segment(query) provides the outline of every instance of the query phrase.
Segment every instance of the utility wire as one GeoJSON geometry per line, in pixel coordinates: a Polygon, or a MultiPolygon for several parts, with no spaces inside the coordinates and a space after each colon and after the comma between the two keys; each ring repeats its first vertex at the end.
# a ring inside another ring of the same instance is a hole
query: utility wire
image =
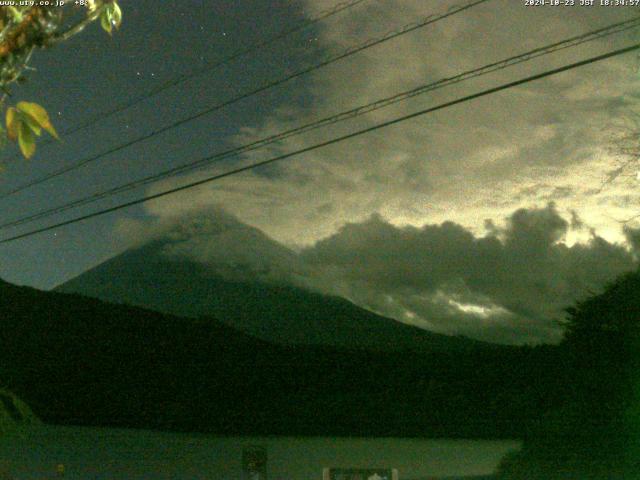
{"type": "Polygon", "coordinates": [[[527,83],[610,58],[640,49],[640,42],[633,45],[550,70],[491,88],[425,109],[377,124],[373,126],[319,143],[246,166],[238,168],[151,195],[146,196],[64,221],[0,240],[0,244],[6,243],[44,232],[116,211],[186,190],[263,166],[337,143],[427,114],[527,83]]]}
{"type": "Polygon", "coordinates": [[[81,160],[76,163],[53,172],[39,179],[34,180],[0,195],[0,199],[2,199],[82,167],[99,159],[159,135],[163,133],[209,114],[242,100],[290,81],[306,74],[324,67],[355,54],[444,19],[491,0],[474,0],[463,5],[452,6],[443,13],[428,16],[419,21],[408,24],[381,37],[369,40],[356,46],[351,47],[336,55],[330,56],[321,62],[297,71],[287,76],[267,83],[251,91],[240,94],[230,99],[202,110],[197,113],[154,130],[149,133],[108,149],[102,152],[81,160]]]}
{"type": "Polygon", "coordinates": [[[204,167],[218,161],[225,160],[304,133],[329,125],[354,118],[428,92],[490,73],[549,54],[631,29],[640,27],[640,17],[631,20],[620,22],[517,55],[471,70],[399,93],[356,108],[315,121],[211,156],[157,173],[62,205],[37,212],[28,216],[0,224],[0,229],[16,226],[44,218],[124,192],[170,177],[204,167]]]}
{"type": "MultiPolygon", "coordinates": [[[[83,123],[62,132],[62,136],[68,136],[92,126],[105,119],[128,109],[157,95],[166,90],[228,64],[243,56],[256,52],[291,35],[307,28],[312,25],[369,0],[352,0],[338,3],[332,8],[321,11],[315,16],[309,18],[298,25],[285,30],[273,36],[258,42],[243,49],[240,49],[223,59],[168,80],[158,86],[111,109],[101,113],[83,123]]],[[[49,145],[54,140],[46,140],[41,146],[49,145]]]]}

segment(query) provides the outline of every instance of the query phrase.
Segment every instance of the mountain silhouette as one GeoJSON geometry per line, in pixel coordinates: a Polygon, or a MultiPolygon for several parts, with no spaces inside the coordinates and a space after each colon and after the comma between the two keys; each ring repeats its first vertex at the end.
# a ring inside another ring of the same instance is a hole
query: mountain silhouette
{"type": "MultiPolygon", "coordinates": [[[[547,398],[547,393],[533,380],[549,367],[540,356],[519,348],[498,346],[461,352],[418,352],[373,351],[322,346],[286,346],[262,341],[212,318],[182,318],[137,307],[112,304],[79,295],[41,291],[0,282],[0,386],[17,395],[46,423],[208,432],[220,434],[347,435],[458,437],[514,437],[522,433],[523,420],[537,413],[539,402],[530,398],[547,398]]],[[[6,414],[17,418],[15,410],[5,404],[6,414]]]]}
{"type": "Polygon", "coordinates": [[[455,351],[479,348],[483,343],[464,338],[433,333],[368,311],[343,298],[316,293],[307,288],[293,285],[294,279],[304,268],[296,254],[255,229],[227,216],[222,221],[207,225],[190,223],[165,233],[163,237],[127,251],[97,266],[57,287],[56,291],[81,294],[107,301],[139,306],[175,315],[191,317],[210,316],[260,339],[285,345],[313,345],[382,350],[437,351],[455,351]]]}

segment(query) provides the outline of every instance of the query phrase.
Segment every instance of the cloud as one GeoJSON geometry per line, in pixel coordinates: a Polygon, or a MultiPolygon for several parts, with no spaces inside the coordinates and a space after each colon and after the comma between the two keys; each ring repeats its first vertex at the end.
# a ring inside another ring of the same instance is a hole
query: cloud
{"type": "Polygon", "coordinates": [[[131,239],[129,243],[133,246],[138,246],[146,243],[157,242],[161,245],[161,253],[169,257],[187,260],[204,266],[212,272],[231,280],[245,280],[282,283],[294,283],[302,273],[303,268],[296,253],[270,238],[259,230],[241,222],[234,216],[215,206],[171,217],[163,217],[154,222],[128,220],[119,224],[120,237],[131,239]]]}
{"type": "Polygon", "coordinates": [[[624,245],[610,243],[594,234],[587,243],[577,243],[569,247],[563,242],[570,228],[569,222],[560,216],[553,204],[537,209],[519,209],[511,214],[502,228],[494,226],[486,236],[477,236],[458,224],[447,222],[437,225],[395,227],[376,214],[364,222],[345,225],[335,234],[304,250],[302,256],[306,263],[315,267],[317,278],[322,278],[326,289],[345,295],[354,301],[386,314],[393,312],[396,318],[441,332],[470,335],[478,338],[511,342],[558,340],[560,331],[554,321],[563,319],[563,309],[592,291],[596,291],[619,274],[635,267],[633,255],[624,245]]]}
{"type": "Polygon", "coordinates": [[[397,227],[377,213],[363,221],[345,224],[336,232],[297,252],[287,248],[260,231],[218,208],[201,210],[196,214],[160,220],[153,224],[128,225],[128,233],[136,238],[163,241],[164,254],[205,265],[212,272],[232,279],[284,283],[347,298],[359,305],[400,321],[441,333],[464,335],[493,342],[512,343],[556,342],[561,338],[561,331],[556,322],[564,317],[564,309],[592,292],[596,292],[616,276],[637,267],[638,231],[627,229],[628,245],[612,243],[592,233],[588,240],[568,246],[566,240],[574,227],[558,213],[553,203],[541,208],[517,209],[501,222],[488,220],[485,235],[479,235],[454,222],[397,227]]]}
{"type": "MultiPolygon", "coordinates": [[[[308,245],[335,232],[347,222],[361,222],[377,211],[396,225],[414,225],[451,220],[479,233],[484,219],[504,216],[522,206],[555,200],[561,209],[572,209],[608,240],[623,241],[622,233],[606,213],[619,210],[627,217],[635,206],[623,199],[637,186],[629,185],[593,195],[615,160],[607,149],[615,119],[622,115],[637,89],[633,58],[620,57],[469,102],[296,157],[262,170],[256,170],[150,204],[149,211],[155,215],[168,215],[219,203],[243,220],[287,244],[308,245]]],[[[572,15],[558,15],[556,9],[530,9],[515,1],[492,1],[367,50],[300,79],[308,98],[304,106],[290,105],[269,113],[260,124],[243,126],[232,142],[238,146],[428,82],[631,17],[632,9],[572,8],[572,15]]],[[[287,152],[509,81],[622,46],[630,36],[621,35],[595,41],[483,77],[432,92],[358,118],[300,136],[243,157],[243,164],[287,152]]],[[[404,0],[400,2],[370,2],[316,25],[320,55],[339,52],[459,2],[404,0]]],[[[327,8],[325,0],[305,0],[305,13],[311,15],[327,8]]],[[[152,192],[176,185],[170,180],[155,187],[152,192]]]]}

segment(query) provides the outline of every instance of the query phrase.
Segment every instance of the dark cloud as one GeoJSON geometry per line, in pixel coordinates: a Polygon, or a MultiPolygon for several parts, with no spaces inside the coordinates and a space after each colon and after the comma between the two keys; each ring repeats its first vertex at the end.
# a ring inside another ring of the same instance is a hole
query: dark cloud
{"type": "Polygon", "coordinates": [[[581,229],[585,227],[585,223],[582,220],[579,215],[575,210],[571,210],[570,212],[571,218],[570,225],[571,229],[576,230],[577,230],[581,229]]]}
{"type": "Polygon", "coordinates": [[[535,210],[519,209],[512,214],[508,221],[508,226],[504,232],[507,246],[524,252],[538,253],[539,252],[546,253],[551,246],[563,238],[567,231],[568,224],[563,218],[558,215],[554,204],[549,204],[546,208],[535,210]]]}
{"type": "Polygon", "coordinates": [[[491,340],[506,341],[552,341],[558,339],[559,331],[554,322],[562,318],[563,309],[590,292],[597,290],[620,273],[635,268],[633,255],[621,245],[610,243],[598,236],[592,236],[587,243],[568,246],[562,241],[569,230],[569,222],[560,216],[552,203],[544,208],[516,210],[508,219],[503,229],[493,226],[485,237],[478,237],[463,227],[451,222],[420,227],[395,227],[376,214],[363,223],[346,225],[336,234],[303,251],[302,256],[328,290],[342,284],[343,293],[354,300],[384,313],[443,332],[466,334],[491,340]]]}

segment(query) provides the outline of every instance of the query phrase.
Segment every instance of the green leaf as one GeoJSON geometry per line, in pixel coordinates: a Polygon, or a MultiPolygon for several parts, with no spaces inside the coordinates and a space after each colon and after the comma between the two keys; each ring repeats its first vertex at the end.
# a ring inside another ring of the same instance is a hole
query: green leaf
{"type": "Polygon", "coordinates": [[[115,0],[111,5],[112,7],[111,21],[112,25],[117,29],[119,28],[122,22],[122,13],[121,9],[115,0]]]}
{"type": "Polygon", "coordinates": [[[102,13],[100,17],[101,28],[102,27],[110,36],[112,32],[112,25],[109,17],[110,17],[108,13],[108,9],[105,9],[102,13]]]}
{"type": "Polygon", "coordinates": [[[41,129],[45,130],[56,139],[59,139],[58,135],[51,122],[47,111],[41,106],[39,104],[27,102],[18,102],[17,107],[18,111],[22,113],[26,121],[37,136],[41,135],[41,129]]]}
{"type": "Polygon", "coordinates": [[[20,149],[24,157],[28,159],[32,157],[35,152],[36,147],[34,133],[26,122],[20,122],[20,126],[18,138],[20,149]]]}
{"type": "Polygon", "coordinates": [[[42,130],[41,126],[37,123],[35,119],[26,114],[22,114],[21,117],[21,121],[27,125],[33,132],[36,136],[40,136],[42,131],[42,130]]]}
{"type": "Polygon", "coordinates": [[[111,35],[114,27],[117,29],[119,28],[122,22],[122,12],[119,6],[116,1],[114,1],[106,5],[100,17],[100,22],[102,27],[105,31],[111,35]]]}

